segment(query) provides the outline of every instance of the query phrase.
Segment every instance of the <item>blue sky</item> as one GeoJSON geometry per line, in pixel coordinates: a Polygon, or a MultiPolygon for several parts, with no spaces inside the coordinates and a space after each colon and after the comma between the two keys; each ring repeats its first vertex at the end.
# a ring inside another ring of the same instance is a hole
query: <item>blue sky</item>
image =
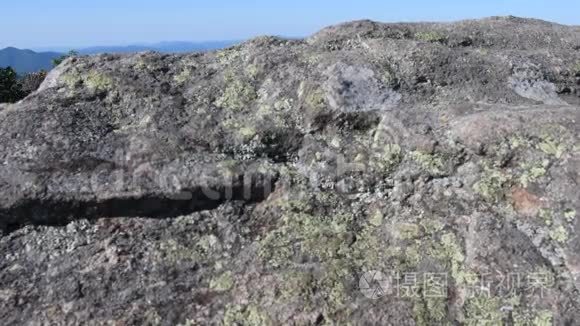
{"type": "Polygon", "coordinates": [[[461,0],[398,0],[394,1],[364,0],[295,0],[291,1],[253,0],[188,0],[102,0],[90,1],[68,0],[3,0],[0,7],[3,14],[0,23],[0,47],[11,46],[26,48],[41,48],[66,46],[77,47],[100,45],[122,45],[163,41],[177,41],[230,40],[244,39],[259,35],[307,36],[325,26],[345,21],[366,18],[381,21],[445,21],[499,15],[512,15],[545,19],[567,24],[580,25],[580,0],[483,0],[479,1],[461,0]]]}

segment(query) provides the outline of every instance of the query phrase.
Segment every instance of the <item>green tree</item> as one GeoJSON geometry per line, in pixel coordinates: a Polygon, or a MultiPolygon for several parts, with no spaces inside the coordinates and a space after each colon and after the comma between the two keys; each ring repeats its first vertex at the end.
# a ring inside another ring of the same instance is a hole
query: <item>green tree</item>
{"type": "Polygon", "coordinates": [[[57,66],[69,57],[78,55],[78,52],[73,50],[72,50],[68,52],[68,53],[61,56],[52,60],[52,64],[55,66],[57,66]]]}
{"type": "Polygon", "coordinates": [[[5,68],[0,68],[0,103],[6,103],[4,102],[12,103],[22,99],[25,95],[21,88],[21,84],[19,82],[18,77],[15,71],[10,67],[5,68]]]}

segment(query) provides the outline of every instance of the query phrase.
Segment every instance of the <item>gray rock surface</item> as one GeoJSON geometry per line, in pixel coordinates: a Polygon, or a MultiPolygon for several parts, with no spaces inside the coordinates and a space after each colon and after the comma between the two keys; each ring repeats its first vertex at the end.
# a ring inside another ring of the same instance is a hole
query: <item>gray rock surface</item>
{"type": "Polygon", "coordinates": [[[4,325],[204,325],[333,324],[450,325],[574,325],[580,318],[580,222],[576,212],[580,212],[580,28],[506,16],[454,23],[388,24],[360,21],[327,28],[303,41],[261,37],[219,52],[173,55],[150,53],[70,58],[50,73],[40,90],[17,104],[0,106],[0,319],[4,325]]]}

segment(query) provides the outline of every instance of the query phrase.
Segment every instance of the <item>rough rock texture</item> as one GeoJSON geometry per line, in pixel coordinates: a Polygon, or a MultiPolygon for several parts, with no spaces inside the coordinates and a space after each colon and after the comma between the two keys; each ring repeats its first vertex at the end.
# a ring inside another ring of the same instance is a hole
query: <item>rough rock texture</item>
{"type": "Polygon", "coordinates": [[[40,90],[18,104],[3,106],[0,112],[0,319],[3,325],[107,324],[112,325],[292,324],[491,325],[574,325],[580,318],[580,223],[576,213],[580,211],[580,29],[540,21],[508,17],[444,24],[382,24],[363,20],[328,28],[302,41],[263,37],[219,52],[179,55],[150,53],[70,58],[50,73],[40,90]]]}

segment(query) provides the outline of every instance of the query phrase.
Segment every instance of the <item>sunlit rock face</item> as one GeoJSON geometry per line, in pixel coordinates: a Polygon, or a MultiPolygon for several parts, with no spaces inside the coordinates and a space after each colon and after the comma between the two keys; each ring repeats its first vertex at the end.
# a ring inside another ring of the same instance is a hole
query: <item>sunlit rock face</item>
{"type": "Polygon", "coordinates": [[[219,52],[172,55],[153,53],[69,58],[51,72],[39,90],[20,103],[0,106],[0,318],[4,324],[225,325],[328,324],[465,325],[573,325],[580,317],[580,244],[578,215],[580,211],[580,29],[534,20],[507,17],[443,24],[389,24],[361,21],[330,27],[302,41],[262,37],[219,52]]]}

